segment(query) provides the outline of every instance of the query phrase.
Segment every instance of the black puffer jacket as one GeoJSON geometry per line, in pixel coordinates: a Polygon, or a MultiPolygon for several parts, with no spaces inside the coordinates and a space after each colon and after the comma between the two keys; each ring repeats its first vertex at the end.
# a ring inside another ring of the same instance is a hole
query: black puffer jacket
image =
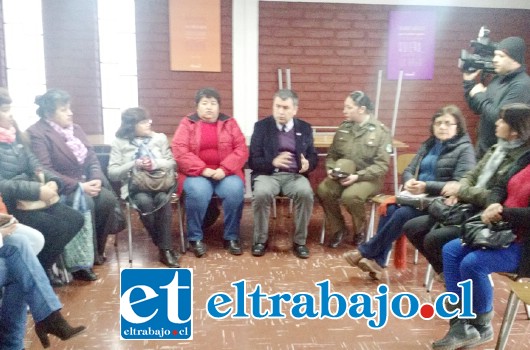
{"type": "MultiPolygon", "coordinates": [[[[457,181],[476,165],[476,161],[475,154],[469,135],[465,134],[460,137],[455,137],[445,142],[442,152],[439,157],[436,164],[436,181],[426,181],[426,193],[432,195],[438,195],[447,181],[457,181]]],[[[404,183],[413,178],[417,178],[417,173],[420,165],[423,158],[435,144],[436,138],[432,136],[422,144],[416,155],[405,170],[402,176],[404,183]]]]}
{"type": "Polygon", "coordinates": [[[34,174],[38,171],[43,171],[46,182],[51,181],[55,181],[60,189],[62,184],[59,178],[44,170],[30,151],[20,143],[16,142],[12,144],[0,143],[0,192],[9,212],[12,212],[16,206],[16,200],[38,200],[40,195],[40,189],[41,185],[34,174]]]}

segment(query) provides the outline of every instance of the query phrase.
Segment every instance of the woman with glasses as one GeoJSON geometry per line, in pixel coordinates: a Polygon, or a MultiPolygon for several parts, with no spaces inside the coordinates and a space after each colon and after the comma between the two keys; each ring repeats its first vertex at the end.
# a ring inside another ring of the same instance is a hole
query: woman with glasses
{"type": "Polygon", "coordinates": [[[169,192],[137,191],[129,188],[128,183],[130,172],[134,169],[150,171],[161,168],[175,168],[175,163],[165,134],[154,132],[151,127],[152,122],[145,109],[138,107],[125,110],[122,114],[120,127],[116,133],[116,138],[113,142],[110,155],[108,168],[109,178],[114,181],[122,181],[121,195],[124,200],[129,197],[144,215],[140,215],[140,219],[151,237],[153,242],[159,249],[159,259],[164,265],[174,268],[179,267],[178,261],[179,255],[174,251],[171,231],[172,211],[170,200],[174,187],[169,192]]]}
{"type": "MultiPolygon", "coordinates": [[[[74,122],[71,106],[71,97],[67,92],[59,89],[50,89],[46,93],[35,98],[35,102],[38,106],[37,113],[41,120],[29,127],[27,133],[31,142],[31,149],[44,168],[49,170],[61,178],[65,185],[58,193],[66,198],[66,204],[73,206],[75,197],[79,197],[80,190],[84,193],[86,207],[92,212],[94,244],[94,263],[101,264],[105,261],[104,252],[108,234],[106,227],[109,220],[113,220],[112,214],[118,203],[116,196],[112,191],[93,148],[82,128],[74,122]]],[[[98,278],[90,267],[73,272],[74,279],[92,281],[98,278]]]]}
{"type": "Polygon", "coordinates": [[[337,248],[347,231],[344,218],[341,213],[340,200],[352,217],[354,233],[354,243],[358,244],[364,240],[366,227],[365,203],[369,197],[379,192],[384,182],[384,178],[388,170],[389,156],[392,150],[392,141],[388,129],[374,118],[372,104],[368,96],[361,91],[354,91],[345,98],[343,112],[345,119],[336,132],[326,158],[326,166],[328,177],[319,184],[317,193],[324,210],[326,223],[333,233],[333,237],[329,245],[333,248],[337,248]],[[345,159],[349,163],[353,162],[356,168],[353,173],[349,168],[345,177],[336,178],[333,172],[345,159]]]}
{"type": "MultiPolygon", "coordinates": [[[[476,166],[458,181],[450,181],[442,189],[441,194],[446,197],[445,203],[452,206],[458,202],[472,204],[477,211],[485,208],[488,196],[492,188],[498,184],[506,173],[518,158],[529,149],[528,139],[530,134],[527,129],[530,125],[527,121],[528,115],[528,106],[524,104],[510,104],[501,108],[500,118],[495,122],[496,128],[497,144],[492,146],[476,166]]],[[[442,249],[446,243],[460,236],[461,230],[461,225],[450,225],[438,227],[436,219],[429,215],[425,215],[413,219],[406,223],[403,229],[411,243],[424,255],[436,273],[440,275],[444,270],[442,255],[442,249]]]]}
{"type": "MultiPolygon", "coordinates": [[[[421,146],[416,155],[404,171],[403,176],[404,189],[414,195],[426,194],[431,195],[439,195],[446,182],[453,180],[458,180],[475,165],[475,159],[473,147],[467,133],[464,117],[458,107],[451,104],[438,110],[431,118],[430,137],[421,146]]],[[[349,264],[360,268],[364,271],[369,273],[370,277],[376,280],[380,278],[393,242],[402,235],[404,224],[409,220],[424,214],[425,212],[412,206],[391,204],[386,206],[386,213],[379,218],[377,234],[367,242],[359,245],[357,249],[345,253],[344,257],[349,264]]]]}

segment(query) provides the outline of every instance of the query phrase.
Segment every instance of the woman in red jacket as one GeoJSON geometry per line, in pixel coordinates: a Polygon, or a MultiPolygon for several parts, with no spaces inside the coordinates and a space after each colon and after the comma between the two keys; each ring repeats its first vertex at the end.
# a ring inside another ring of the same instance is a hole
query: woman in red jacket
{"type": "Polygon", "coordinates": [[[172,151],[178,166],[179,193],[184,191],[187,222],[187,234],[191,249],[198,258],[206,253],[207,248],[203,241],[203,222],[213,193],[221,199],[224,213],[224,233],[225,247],[232,255],[242,255],[239,239],[240,224],[244,199],[244,176],[243,167],[248,157],[248,149],[243,135],[235,119],[219,112],[221,99],[219,94],[214,88],[202,88],[195,95],[196,112],[182,119],[175,133],[172,143],[172,151]]]}

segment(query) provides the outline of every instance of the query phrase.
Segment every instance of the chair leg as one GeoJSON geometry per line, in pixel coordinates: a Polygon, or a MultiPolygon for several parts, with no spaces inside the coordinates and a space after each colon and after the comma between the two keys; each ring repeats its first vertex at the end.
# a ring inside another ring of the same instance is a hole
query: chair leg
{"type": "Polygon", "coordinates": [[[385,266],[388,266],[390,261],[390,257],[392,252],[392,249],[390,249],[386,257],[385,262],[385,266]]]}
{"type": "Polygon", "coordinates": [[[435,273],[433,267],[432,269],[432,265],[429,264],[426,270],[425,278],[424,281],[424,285],[426,288],[427,292],[430,292],[432,288],[432,286],[434,279],[435,273]]]}
{"type": "Polygon", "coordinates": [[[371,204],[371,206],[370,215],[368,228],[366,234],[365,241],[367,242],[374,236],[375,226],[375,217],[376,205],[373,201],[371,204]]]}
{"type": "Polygon", "coordinates": [[[184,230],[183,223],[183,217],[181,209],[180,199],[179,198],[176,202],[177,208],[177,214],[179,222],[180,239],[181,253],[184,254],[186,253],[187,247],[184,230]]]}
{"type": "Polygon", "coordinates": [[[62,252],[59,256],[60,265],[61,265],[62,274],[64,281],[66,284],[70,283],[68,270],[67,270],[65,262],[63,253],[62,252]]]}
{"type": "Polygon", "coordinates": [[[511,330],[515,317],[519,303],[519,299],[512,290],[511,290],[508,300],[506,308],[500,330],[497,342],[495,349],[498,350],[504,350],[508,339],[509,334],[511,330]]]}
{"type": "Polygon", "coordinates": [[[417,265],[419,256],[419,252],[418,249],[415,249],[414,258],[414,264],[417,265]]]}
{"type": "Polygon", "coordinates": [[[322,226],[321,231],[320,244],[322,245],[324,244],[325,236],[326,227],[325,226],[325,214],[322,220],[322,226]]]}
{"type": "Polygon", "coordinates": [[[276,219],[277,217],[277,210],[276,199],[274,196],[272,199],[272,204],[273,218],[276,219]]]}
{"type": "Polygon", "coordinates": [[[288,199],[290,200],[289,207],[289,217],[291,217],[293,213],[294,202],[292,198],[288,199]]]}
{"type": "Polygon", "coordinates": [[[132,231],[131,216],[131,212],[130,203],[128,202],[126,203],[127,219],[128,241],[129,257],[129,264],[133,265],[132,264],[133,259],[132,254],[132,231]]]}

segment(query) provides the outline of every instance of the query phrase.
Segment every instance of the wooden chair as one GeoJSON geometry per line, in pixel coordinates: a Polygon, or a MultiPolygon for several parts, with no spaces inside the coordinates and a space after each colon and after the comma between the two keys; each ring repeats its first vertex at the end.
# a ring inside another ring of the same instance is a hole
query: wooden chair
{"type": "Polygon", "coordinates": [[[509,283],[511,289],[498,337],[495,350],[503,350],[505,349],[509,334],[513,325],[518,308],[521,299],[525,305],[525,310],[528,318],[530,321],[530,282],[523,282],[523,279],[527,279],[530,277],[521,275],[501,273],[512,280],[509,283]]]}

